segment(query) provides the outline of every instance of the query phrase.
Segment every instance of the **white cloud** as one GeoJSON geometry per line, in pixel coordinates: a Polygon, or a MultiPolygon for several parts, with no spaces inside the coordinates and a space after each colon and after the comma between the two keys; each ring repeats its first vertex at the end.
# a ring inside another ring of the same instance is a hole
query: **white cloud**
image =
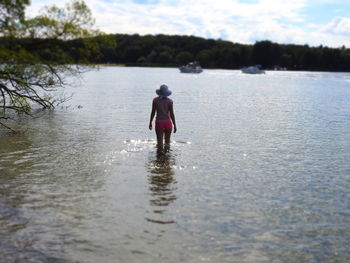
{"type": "Polygon", "coordinates": [[[322,30],[323,32],[340,35],[344,34],[345,35],[349,35],[350,33],[350,18],[342,17],[335,17],[331,22],[324,26],[324,27],[322,30]]]}
{"type": "MultiPolygon", "coordinates": [[[[136,4],[130,1],[121,3],[105,3],[101,1],[91,0],[87,0],[88,5],[93,8],[98,25],[104,30],[110,33],[120,32],[125,33],[155,34],[157,33],[180,34],[192,34],[207,37],[219,38],[224,35],[233,41],[242,42],[250,42],[253,38],[249,32],[256,32],[256,28],[262,28],[263,25],[269,26],[273,24],[275,29],[278,20],[297,22],[302,21],[302,16],[300,16],[298,10],[305,6],[304,0],[291,1],[291,3],[278,0],[262,0],[255,4],[248,4],[230,0],[216,0],[214,5],[213,0],[189,1],[180,0],[174,5],[168,5],[166,0],[161,1],[157,4],[143,5],[136,4]]],[[[270,28],[266,28],[264,32],[278,33],[270,28]]],[[[272,37],[268,35],[265,37],[272,37]]]]}
{"type": "MultiPolygon", "coordinates": [[[[108,33],[137,33],[142,35],[147,34],[167,34],[194,35],[209,38],[220,38],[241,43],[253,43],[257,40],[268,39],[274,42],[316,45],[322,44],[324,45],[332,43],[333,46],[350,45],[350,37],[340,36],[330,39],[329,34],[350,32],[349,27],[350,23],[349,18],[337,18],[322,29],[317,31],[317,27],[307,27],[305,20],[305,8],[312,0],[295,0],[291,1],[279,0],[260,0],[250,3],[244,3],[239,0],[199,0],[195,1],[183,0],[172,1],[166,0],[153,1],[146,5],[138,4],[130,0],[121,1],[115,0],[84,0],[92,10],[98,27],[108,33]]],[[[43,3],[55,3],[51,0],[38,0],[32,2],[31,13],[34,14],[43,3]]]]}

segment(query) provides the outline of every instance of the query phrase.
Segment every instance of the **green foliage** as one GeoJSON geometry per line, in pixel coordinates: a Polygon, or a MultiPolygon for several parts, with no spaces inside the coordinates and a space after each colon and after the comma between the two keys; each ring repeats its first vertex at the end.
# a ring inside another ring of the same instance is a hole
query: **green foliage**
{"type": "Polygon", "coordinates": [[[253,47],[253,52],[252,54],[254,63],[263,65],[265,67],[271,67],[279,64],[279,59],[281,56],[281,49],[279,44],[273,43],[270,41],[260,41],[262,42],[257,42],[253,47]]]}
{"type": "Polygon", "coordinates": [[[31,110],[31,107],[29,102],[27,98],[18,96],[19,97],[14,97],[13,101],[12,106],[16,113],[20,114],[23,113],[29,114],[31,110]]]}
{"type": "Polygon", "coordinates": [[[176,55],[175,60],[178,65],[182,65],[186,64],[190,61],[193,61],[194,59],[193,54],[187,51],[181,51],[176,55]]]}
{"type": "Polygon", "coordinates": [[[25,7],[31,2],[28,0],[0,0],[0,35],[5,36],[16,36],[16,33],[22,22],[23,23],[24,22],[25,12],[25,7]]]}
{"type": "MultiPolygon", "coordinates": [[[[201,37],[172,35],[148,35],[142,36],[138,35],[116,34],[114,37],[118,43],[117,47],[104,54],[98,60],[111,63],[131,65],[160,66],[176,66],[185,64],[191,61],[197,61],[205,68],[215,68],[236,69],[255,64],[261,64],[263,68],[285,67],[290,70],[350,71],[350,50],[343,47],[339,48],[315,47],[310,47],[306,45],[286,45],[274,43],[266,40],[257,42],[253,45],[240,44],[227,41],[199,38],[201,37]]],[[[89,62],[99,62],[93,59],[89,62]]]]}
{"type": "Polygon", "coordinates": [[[206,49],[202,49],[204,50],[199,51],[198,55],[196,57],[197,61],[203,65],[203,66],[208,68],[213,66],[214,59],[215,55],[215,50],[206,49]]]}
{"type": "Polygon", "coordinates": [[[102,52],[116,47],[114,37],[103,35],[100,31],[93,29],[94,20],[89,9],[82,0],[74,0],[62,8],[54,6],[44,8],[39,16],[25,20],[25,7],[29,4],[29,0],[0,0],[0,114],[0,124],[4,125],[1,120],[10,118],[15,113],[30,114],[32,105],[36,104],[44,108],[54,108],[56,101],[52,94],[56,90],[65,86],[69,77],[79,75],[88,62],[93,59],[98,59],[107,54],[102,52]]]}
{"type": "Polygon", "coordinates": [[[25,28],[28,37],[35,38],[60,39],[65,40],[80,38],[85,38],[100,34],[99,30],[90,30],[94,23],[90,9],[86,5],[83,1],[77,0],[70,3],[66,4],[65,8],[60,8],[54,5],[50,7],[45,8],[42,14],[32,19],[26,21],[25,28]]]}

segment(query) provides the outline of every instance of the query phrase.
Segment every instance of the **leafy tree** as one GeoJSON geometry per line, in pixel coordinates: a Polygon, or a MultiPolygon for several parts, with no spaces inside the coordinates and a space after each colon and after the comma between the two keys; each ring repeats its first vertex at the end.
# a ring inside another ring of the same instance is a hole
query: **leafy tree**
{"type": "Polygon", "coordinates": [[[172,56],[171,52],[170,52],[166,50],[164,51],[163,51],[159,53],[159,57],[158,59],[160,63],[164,64],[168,64],[172,62],[172,56]]]}
{"type": "Polygon", "coordinates": [[[67,85],[67,78],[78,75],[87,68],[79,65],[88,62],[89,57],[97,56],[100,52],[101,40],[104,46],[115,45],[109,38],[98,37],[103,33],[92,29],[94,22],[90,10],[82,0],[75,0],[69,3],[63,8],[55,6],[47,7],[36,18],[25,19],[25,7],[29,5],[29,0],[0,0],[0,124],[11,129],[3,120],[8,119],[13,119],[14,113],[30,114],[31,109],[35,104],[45,109],[52,109],[59,102],[53,95],[54,91],[67,85]],[[100,45],[96,44],[98,39],[100,45]]]}
{"type": "Polygon", "coordinates": [[[287,54],[285,54],[285,53],[281,55],[280,60],[280,66],[288,68],[291,68],[293,63],[293,59],[291,55],[287,54]]]}
{"type": "Polygon", "coordinates": [[[259,41],[261,42],[256,42],[253,48],[253,60],[255,64],[260,64],[264,67],[271,67],[271,66],[279,64],[278,60],[280,56],[280,49],[279,45],[270,41],[259,41]]]}
{"type": "Polygon", "coordinates": [[[316,66],[319,62],[320,57],[317,55],[316,50],[311,49],[306,51],[302,59],[303,59],[303,67],[308,70],[314,70],[316,69],[315,64],[316,66]]]}
{"type": "Polygon", "coordinates": [[[192,61],[193,61],[193,54],[187,51],[182,51],[180,52],[176,55],[175,60],[178,66],[179,65],[183,65],[188,63],[192,61]]]}
{"type": "Polygon", "coordinates": [[[214,61],[213,58],[215,55],[213,50],[209,49],[210,50],[206,49],[208,50],[201,50],[196,57],[196,60],[199,61],[200,64],[205,67],[211,67],[212,62],[214,61]]]}
{"type": "Polygon", "coordinates": [[[129,62],[133,62],[137,61],[137,60],[141,55],[142,57],[143,51],[142,53],[141,47],[137,46],[129,46],[124,49],[123,56],[125,60],[125,61],[129,62]]]}

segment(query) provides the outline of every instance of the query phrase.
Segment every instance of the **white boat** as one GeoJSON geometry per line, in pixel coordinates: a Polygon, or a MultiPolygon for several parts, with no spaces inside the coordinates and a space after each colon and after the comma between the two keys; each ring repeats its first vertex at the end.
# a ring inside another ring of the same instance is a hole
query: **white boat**
{"type": "Polygon", "coordinates": [[[195,62],[191,62],[186,65],[182,66],[179,67],[180,72],[183,73],[201,73],[203,71],[202,67],[195,62]]]}
{"type": "Polygon", "coordinates": [[[243,73],[252,74],[265,74],[265,71],[260,69],[260,65],[254,65],[256,66],[251,66],[242,68],[241,70],[243,73]]]}

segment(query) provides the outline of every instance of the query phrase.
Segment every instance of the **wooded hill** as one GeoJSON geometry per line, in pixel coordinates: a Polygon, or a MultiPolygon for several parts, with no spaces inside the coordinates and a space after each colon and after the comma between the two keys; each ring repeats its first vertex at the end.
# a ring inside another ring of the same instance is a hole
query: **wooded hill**
{"type": "MultiPolygon", "coordinates": [[[[132,35],[124,34],[116,34],[114,35],[100,36],[101,40],[95,39],[95,45],[99,43],[98,54],[85,45],[85,41],[81,40],[73,40],[64,42],[56,40],[40,40],[40,42],[47,41],[46,47],[57,45],[57,41],[64,45],[67,53],[71,59],[70,63],[76,61],[80,63],[82,62],[80,58],[84,57],[86,63],[105,64],[123,64],[129,66],[141,66],[174,67],[185,64],[191,61],[198,61],[203,68],[239,69],[245,66],[260,64],[264,69],[283,68],[290,70],[333,71],[337,71],[350,72],[350,49],[344,47],[336,48],[331,48],[322,46],[316,47],[311,47],[307,45],[285,44],[280,44],[269,41],[261,41],[257,42],[253,45],[242,44],[221,40],[208,39],[192,36],[168,35],[149,35],[141,36],[137,34],[132,35]],[[107,37],[116,41],[116,45],[112,45],[104,46],[106,42],[102,40],[107,37]]],[[[36,41],[23,39],[19,41],[26,41],[33,46],[36,41]]],[[[39,49],[37,53],[43,53],[44,49],[39,49]]],[[[54,54],[51,49],[48,54],[54,54]]]]}
{"type": "Polygon", "coordinates": [[[132,35],[122,34],[114,35],[117,45],[115,49],[103,49],[103,56],[98,59],[91,58],[91,62],[98,63],[111,63],[141,66],[176,66],[185,64],[191,61],[198,61],[205,68],[239,69],[245,66],[259,64],[266,69],[277,67],[284,67],[290,70],[339,71],[350,71],[350,50],[344,47],[336,48],[330,48],[321,46],[317,47],[311,47],[307,45],[283,44],[279,44],[268,41],[261,41],[257,42],[253,45],[249,45],[220,40],[207,39],[191,36],[167,35],[149,35],[141,36],[137,34],[132,35]]]}

